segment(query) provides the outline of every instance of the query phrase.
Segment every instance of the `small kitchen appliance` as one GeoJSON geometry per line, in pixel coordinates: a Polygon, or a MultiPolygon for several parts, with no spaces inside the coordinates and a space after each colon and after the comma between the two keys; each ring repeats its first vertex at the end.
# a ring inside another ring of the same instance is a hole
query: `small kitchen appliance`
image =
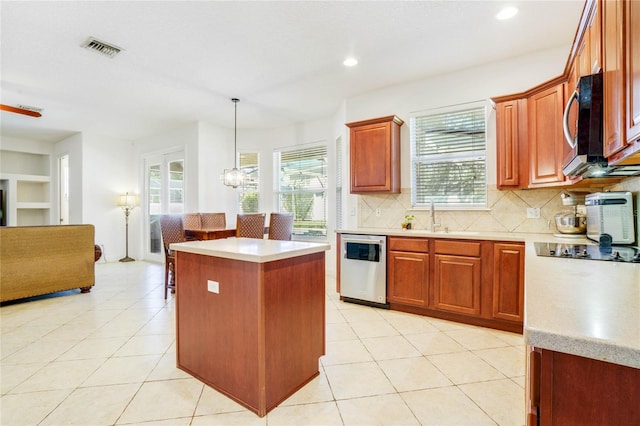
{"type": "Polygon", "coordinates": [[[584,207],[579,211],[578,205],[584,206],[585,200],[585,195],[573,192],[561,192],[562,205],[571,206],[571,209],[563,211],[555,215],[555,219],[556,227],[559,233],[559,234],[554,235],[558,237],[573,237],[578,238],[583,237],[586,232],[586,216],[584,212],[584,207]]]}
{"type": "Polygon", "coordinates": [[[602,236],[610,236],[611,244],[633,244],[635,241],[635,224],[633,198],[631,192],[627,191],[620,191],[616,192],[604,192],[589,194],[585,197],[585,201],[587,217],[587,238],[597,241],[601,241],[602,236]]]}

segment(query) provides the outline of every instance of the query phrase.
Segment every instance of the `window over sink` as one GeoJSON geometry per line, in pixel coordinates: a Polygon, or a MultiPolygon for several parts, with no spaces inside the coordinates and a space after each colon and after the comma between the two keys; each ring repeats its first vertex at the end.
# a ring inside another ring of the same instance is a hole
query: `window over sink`
{"type": "Polygon", "coordinates": [[[415,208],[429,207],[432,202],[437,206],[443,206],[451,208],[485,208],[487,204],[487,169],[486,126],[486,106],[481,102],[456,107],[440,109],[414,115],[410,121],[411,159],[411,204],[415,208]]]}

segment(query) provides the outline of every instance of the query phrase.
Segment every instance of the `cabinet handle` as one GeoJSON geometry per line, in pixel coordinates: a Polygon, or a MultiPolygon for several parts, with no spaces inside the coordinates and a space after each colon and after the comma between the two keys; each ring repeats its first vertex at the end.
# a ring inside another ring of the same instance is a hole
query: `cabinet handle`
{"type": "Polygon", "coordinates": [[[569,101],[566,106],[563,117],[563,130],[566,142],[573,150],[577,144],[577,134],[575,138],[571,135],[569,127],[569,112],[573,104],[578,98],[579,95],[576,89],[570,97],[569,101]]]}

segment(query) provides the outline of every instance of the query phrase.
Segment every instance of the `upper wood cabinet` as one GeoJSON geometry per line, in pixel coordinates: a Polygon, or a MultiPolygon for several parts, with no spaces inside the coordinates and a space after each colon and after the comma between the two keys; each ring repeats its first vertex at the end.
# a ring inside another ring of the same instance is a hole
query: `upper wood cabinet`
{"type": "Polygon", "coordinates": [[[497,155],[497,189],[509,189],[526,188],[528,184],[528,162],[526,148],[526,99],[515,99],[496,103],[497,155]]]}
{"type": "Polygon", "coordinates": [[[611,1],[602,1],[603,62],[604,74],[604,103],[603,110],[604,116],[603,129],[604,153],[611,164],[640,164],[640,34],[638,30],[640,23],[640,5],[638,1],[624,0],[611,1]]]}
{"type": "Polygon", "coordinates": [[[564,155],[565,144],[562,127],[562,121],[564,101],[564,88],[562,83],[534,94],[527,99],[528,117],[530,168],[530,187],[540,184],[556,183],[565,181],[565,177],[562,171],[562,162],[564,155]]]}
{"type": "Polygon", "coordinates": [[[350,151],[351,193],[400,193],[400,128],[404,122],[395,115],[345,124],[350,128],[350,151]]]}
{"type": "Polygon", "coordinates": [[[603,47],[603,66],[604,70],[603,85],[604,102],[603,107],[603,132],[604,156],[609,157],[625,147],[626,141],[623,136],[623,98],[624,94],[623,65],[623,45],[622,41],[623,27],[623,14],[624,6],[622,1],[603,1],[602,18],[604,42],[603,47]]]}

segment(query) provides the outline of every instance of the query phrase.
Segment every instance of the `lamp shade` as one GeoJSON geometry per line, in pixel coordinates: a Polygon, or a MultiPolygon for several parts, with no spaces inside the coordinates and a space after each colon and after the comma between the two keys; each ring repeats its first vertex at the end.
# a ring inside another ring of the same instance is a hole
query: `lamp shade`
{"type": "Polygon", "coordinates": [[[138,200],[138,199],[137,195],[133,194],[131,194],[127,192],[127,193],[120,195],[119,196],[117,205],[124,208],[128,208],[131,209],[137,206],[138,200]]]}
{"type": "Polygon", "coordinates": [[[224,172],[223,179],[224,185],[229,186],[235,188],[243,184],[244,176],[241,171],[234,167],[233,169],[225,169],[224,172]]]}

